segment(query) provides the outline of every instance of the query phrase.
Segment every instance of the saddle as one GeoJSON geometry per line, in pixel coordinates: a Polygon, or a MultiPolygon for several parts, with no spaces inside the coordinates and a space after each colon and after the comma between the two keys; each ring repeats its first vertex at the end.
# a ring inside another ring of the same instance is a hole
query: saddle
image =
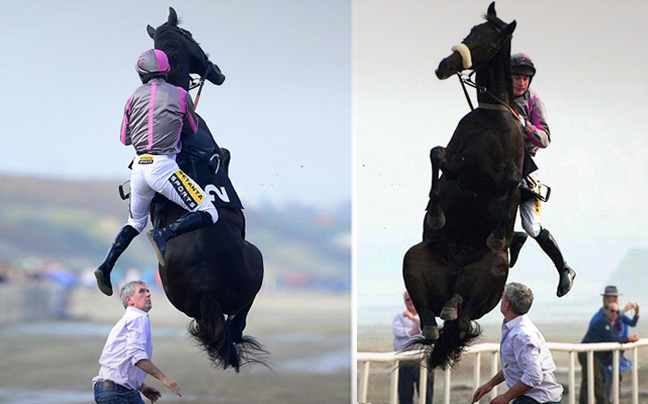
{"type": "Polygon", "coordinates": [[[531,189],[524,188],[520,188],[521,196],[521,203],[535,198],[543,202],[548,202],[551,192],[551,187],[536,180],[535,180],[528,176],[539,168],[538,167],[533,160],[533,159],[525,148],[523,164],[523,175],[532,185],[531,189]]]}
{"type": "MultiPolygon", "coordinates": [[[[215,208],[228,208],[241,211],[244,207],[229,177],[228,172],[231,155],[228,149],[218,147],[211,134],[200,128],[196,134],[182,139],[182,151],[176,156],[176,161],[180,169],[195,181],[209,195],[215,208]]],[[[152,202],[157,205],[172,204],[167,198],[160,194],[156,194],[152,202]]],[[[129,180],[119,185],[120,196],[124,200],[129,199],[130,193],[124,189],[129,180]]]]}

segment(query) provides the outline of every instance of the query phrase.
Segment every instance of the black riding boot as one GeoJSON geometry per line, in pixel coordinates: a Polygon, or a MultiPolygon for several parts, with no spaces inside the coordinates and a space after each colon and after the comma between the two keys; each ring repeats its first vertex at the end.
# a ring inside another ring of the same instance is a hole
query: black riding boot
{"type": "Polygon", "coordinates": [[[509,247],[509,256],[510,254],[509,263],[509,267],[512,268],[515,264],[519,256],[520,251],[527,239],[527,232],[514,232],[513,237],[511,243],[509,247]]]}
{"type": "Polygon", "coordinates": [[[199,211],[201,212],[190,212],[183,215],[176,221],[166,227],[158,229],[154,229],[148,232],[147,236],[154,248],[159,262],[162,266],[166,266],[165,253],[166,244],[169,239],[176,237],[180,235],[212,224],[213,222],[211,215],[207,212],[199,211]]]}
{"type": "Polygon", "coordinates": [[[567,294],[571,290],[576,273],[565,261],[556,241],[549,232],[548,230],[542,229],[539,235],[535,238],[542,249],[549,257],[553,262],[560,276],[559,284],[557,290],[557,296],[561,297],[567,294]]]}
{"type": "Polygon", "coordinates": [[[112,287],[110,279],[110,274],[117,260],[126,249],[134,238],[139,234],[136,229],[129,225],[125,225],[119,232],[114,239],[106,256],[102,264],[94,272],[99,289],[106,295],[111,296],[113,293],[112,287]]]}

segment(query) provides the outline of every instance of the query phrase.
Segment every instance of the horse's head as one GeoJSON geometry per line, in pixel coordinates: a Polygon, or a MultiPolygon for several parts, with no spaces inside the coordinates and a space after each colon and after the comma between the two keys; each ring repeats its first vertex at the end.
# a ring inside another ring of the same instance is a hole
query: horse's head
{"type": "Polygon", "coordinates": [[[495,3],[492,1],[485,16],[486,22],[473,27],[468,36],[463,40],[461,44],[457,45],[452,48],[453,52],[450,56],[442,60],[435,73],[439,79],[443,80],[457,73],[467,69],[477,70],[483,64],[489,61],[500,49],[506,41],[509,41],[516,26],[515,20],[509,24],[505,23],[497,17],[495,9],[495,3]]]}
{"type": "Polygon", "coordinates": [[[149,35],[154,41],[154,47],[164,51],[168,56],[171,68],[168,78],[169,82],[188,90],[190,81],[190,74],[197,74],[216,85],[220,85],[224,82],[225,78],[218,66],[210,61],[208,56],[194,39],[189,31],[179,27],[177,14],[171,6],[167,21],[156,29],[147,25],[147,31],[149,35]]]}

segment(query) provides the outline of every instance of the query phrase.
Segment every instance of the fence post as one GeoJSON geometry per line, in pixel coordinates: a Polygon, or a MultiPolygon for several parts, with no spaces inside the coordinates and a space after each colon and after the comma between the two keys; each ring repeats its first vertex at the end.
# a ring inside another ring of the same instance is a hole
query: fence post
{"type": "Polygon", "coordinates": [[[633,395],[633,404],[639,404],[639,392],[638,373],[638,369],[639,365],[638,360],[638,347],[636,346],[632,349],[633,355],[632,377],[633,395]]]}
{"type": "Polygon", "coordinates": [[[594,404],[595,399],[594,394],[594,351],[587,351],[587,369],[588,391],[587,389],[588,397],[588,404],[594,404]]]}
{"type": "Polygon", "coordinates": [[[449,367],[445,370],[444,391],[444,404],[450,404],[451,379],[451,368],[449,367]]]}
{"type": "Polygon", "coordinates": [[[611,376],[613,380],[612,381],[612,402],[615,404],[619,404],[619,351],[614,349],[613,354],[613,361],[612,365],[613,371],[611,376]]]}
{"type": "Polygon", "coordinates": [[[363,373],[360,382],[359,391],[359,395],[358,399],[359,403],[366,403],[367,401],[368,383],[370,366],[370,362],[369,360],[363,363],[363,373]]]}
{"type": "Polygon", "coordinates": [[[570,404],[576,404],[576,397],[575,376],[575,365],[577,352],[573,351],[569,351],[569,400],[570,404]]]}
{"type": "Polygon", "coordinates": [[[398,389],[399,367],[400,361],[396,360],[393,363],[390,379],[390,398],[389,402],[392,404],[398,404],[398,389]]]}
{"type": "MultiPolygon", "coordinates": [[[[491,353],[491,378],[497,374],[499,370],[499,351],[498,351],[491,353]]],[[[492,401],[498,394],[498,386],[495,386],[491,392],[490,397],[492,401]]]]}
{"type": "MultiPolygon", "coordinates": [[[[612,392],[612,401],[618,404],[620,393],[619,373],[620,351],[626,350],[632,358],[633,364],[630,374],[632,386],[632,404],[639,404],[639,348],[648,347],[648,339],[643,339],[629,344],[607,343],[570,344],[558,343],[548,343],[551,352],[564,352],[568,354],[569,372],[568,376],[569,392],[569,404],[576,404],[576,397],[579,393],[576,388],[576,362],[580,363],[580,356],[584,355],[586,362],[582,376],[586,379],[587,387],[585,392],[587,404],[594,404],[596,399],[594,385],[594,352],[612,351],[613,355],[612,392]]],[[[396,404],[398,399],[397,390],[398,379],[399,359],[413,359],[413,356],[402,356],[396,352],[386,353],[357,353],[357,362],[362,374],[358,376],[358,402],[366,402],[369,385],[370,361],[392,364],[390,389],[389,394],[389,403],[396,404]]],[[[498,371],[499,344],[485,343],[470,348],[466,351],[467,355],[474,354],[473,385],[477,389],[481,383],[481,352],[491,352],[491,372],[494,376],[498,371]]],[[[451,367],[444,370],[443,402],[447,404],[451,403],[452,373],[451,367]]],[[[428,369],[422,366],[420,374],[419,397],[419,404],[426,402],[428,369]]],[[[491,399],[497,396],[496,387],[491,392],[491,399]]],[[[422,362],[426,357],[415,356],[422,362]]]]}

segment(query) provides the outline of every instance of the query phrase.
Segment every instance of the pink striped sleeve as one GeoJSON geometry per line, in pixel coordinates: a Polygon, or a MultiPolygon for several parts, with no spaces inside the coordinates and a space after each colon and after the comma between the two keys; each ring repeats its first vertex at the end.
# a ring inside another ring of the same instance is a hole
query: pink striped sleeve
{"type": "Polygon", "coordinates": [[[130,145],[130,132],[128,124],[128,119],[130,115],[132,95],[128,100],[125,109],[122,122],[120,138],[121,142],[125,145],[130,145]]]}
{"type": "Polygon", "coordinates": [[[150,152],[152,151],[153,142],[154,114],[155,97],[157,88],[157,83],[153,82],[152,81],[148,110],[148,136],[147,151],[150,152]]]}
{"type": "Polygon", "coordinates": [[[527,129],[527,135],[532,143],[539,148],[546,148],[549,143],[549,134],[547,129],[543,123],[544,117],[540,115],[535,107],[535,102],[537,98],[537,94],[532,94],[528,102],[530,117],[531,118],[527,129]]]}
{"type": "Polygon", "coordinates": [[[195,116],[195,111],[194,111],[190,96],[187,92],[183,90],[181,96],[181,109],[183,113],[187,119],[191,127],[192,133],[196,133],[198,130],[198,128],[195,116]]]}
{"type": "Polygon", "coordinates": [[[534,102],[537,97],[538,96],[534,95],[530,98],[529,102],[529,106],[532,122],[533,122],[535,127],[541,130],[544,130],[540,117],[537,112],[533,105],[534,105],[534,102]]]}

